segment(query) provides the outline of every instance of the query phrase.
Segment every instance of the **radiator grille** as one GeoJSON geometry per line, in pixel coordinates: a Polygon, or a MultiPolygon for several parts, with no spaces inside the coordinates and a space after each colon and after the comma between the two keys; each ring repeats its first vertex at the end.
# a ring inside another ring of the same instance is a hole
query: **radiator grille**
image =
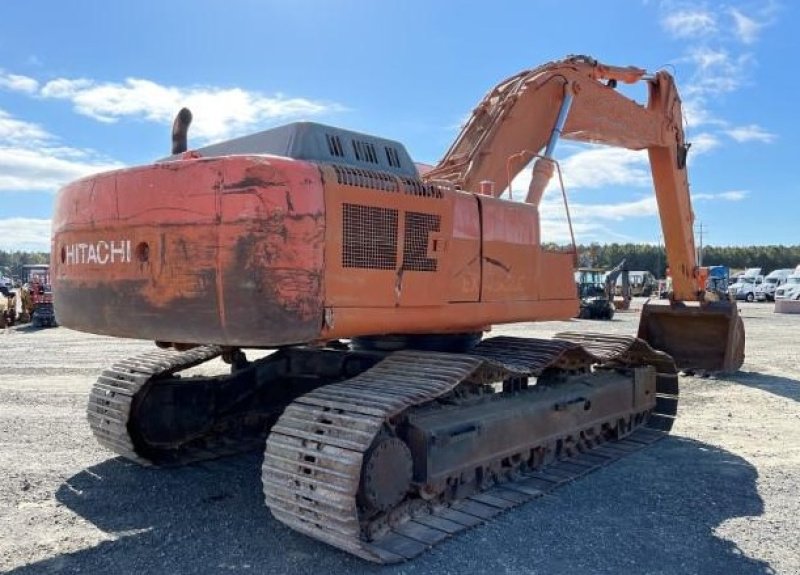
{"type": "Polygon", "coordinates": [[[437,259],[427,257],[430,232],[440,232],[441,215],[413,212],[406,212],[405,215],[403,261],[403,269],[409,271],[424,271],[431,272],[437,270],[437,259]]]}
{"type": "Polygon", "coordinates": [[[386,208],[344,203],[343,208],[343,236],[342,267],[347,268],[360,268],[394,270],[397,266],[397,260],[398,210],[386,208]]]}

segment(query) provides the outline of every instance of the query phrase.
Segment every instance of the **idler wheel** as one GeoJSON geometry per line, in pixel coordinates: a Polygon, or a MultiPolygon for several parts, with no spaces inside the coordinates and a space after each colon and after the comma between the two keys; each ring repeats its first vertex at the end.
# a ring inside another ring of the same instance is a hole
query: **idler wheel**
{"type": "Polygon", "coordinates": [[[410,450],[401,440],[395,437],[380,437],[368,453],[362,471],[360,494],[364,506],[373,511],[387,511],[402,501],[409,489],[412,478],[413,464],[410,450]]]}

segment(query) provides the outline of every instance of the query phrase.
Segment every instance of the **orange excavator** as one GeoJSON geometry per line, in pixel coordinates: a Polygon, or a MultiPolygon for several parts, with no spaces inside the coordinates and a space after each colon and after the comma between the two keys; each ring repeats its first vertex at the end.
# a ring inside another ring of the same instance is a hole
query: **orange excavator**
{"type": "Polygon", "coordinates": [[[572,57],[514,75],[488,92],[440,163],[422,177],[401,143],[313,123],[296,123],[187,152],[188,109],[180,111],[173,127],[173,155],[154,164],[99,174],[68,185],[59,192],[53,219],[52,278],[59,324],[86,332],[154,340],[159,348],[112,365],[101,374],[89,395],[88,420],[97,439],[112,451],[143,465],[178,465],[266,445],[262,474],[266,504],[278,520],[303,533],[371,561],[389,563],[411,558],[438,542],[655,441],[670,429],[677,411],[678,369],[732,371],[743,363],[744,330],[734,304],[703,301],[704,273],[696,263],[680,101],[670,74],[603,65],[588,57],[572,57]],[[673,281],[673,300],[644,306],[638,337],[566,332],[549,339],[484,335],[493,324],[573,318],[578,308],[573,276],[576,253],[544,247],[540,240],[539,202],[555,171],[554,149],[560,137],[648,151],[673,281]],[[524,203],[500,198],[513,178],[534,160],[531,184],[524,203]],[[229,374],[189,376],[183,371],[218,357],[230,364],[229,374]],[[647,84],[650,98],[643,106],[615,90],[618,82],[647,84]],[[245,347],[276,350],[258,359],[247,359],[245,347]]]}

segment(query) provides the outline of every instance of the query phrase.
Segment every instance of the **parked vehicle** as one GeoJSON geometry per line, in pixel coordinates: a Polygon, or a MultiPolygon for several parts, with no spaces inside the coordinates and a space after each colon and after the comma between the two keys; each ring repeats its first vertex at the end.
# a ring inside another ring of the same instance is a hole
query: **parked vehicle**
{"type": "Polygon", "coordinates": [[[579,319],[597,319],[612,320],[615,309],[608,292],[605,278],[606,274],[605,270],[594,268],[580,268],[574,273],[579,300],[579,319]]]}
{"type": "Polygon", "coordinates": [[[757,301],[774,301],[775,297],[775,292],[777,288],[786,283],[787,278],[793,274],[795,270],[789,268],[784,269],[778,269],[771,272],[764,278],[764,281],[761,285],[757,286],[755,296],[757,301]]]}
{"type": "Polygon", "coordinates": [[[728,289],[730,284],[729,275],[729,268],[726,266],[718,265],[718,266],[708,266],[708,274],[706,282],[706,300],[711,301],[726,300],[730,299],[728,289]]]}
{"type": "Polygon", "coordinates": [[[17,293],[0,283],[0,328],[3,328],[13,326],[17,320],[17,293]]]}
{"type": "Polygon", "coordinates": [[[730,286],[728,290],[731,299],[742,300],[750,302],[755,301],[756,288],[764,282],[764,277],[761,273],[761,268],[748,268],[743,275],[739,276],[735,283],[730,286]]]}
{"type": "Polygon", "coordinates": [[[21,289],[23,312],[24,317],[36,327],[58,327],[54,312],[53,299],[48,265],[37,265],[35,266],[26,266],[27,282],[21,289]]]}
{"type": "MultiPolygon", "coordinates": [[[[628,274],[631,296],[636,297],[650,297],[653,293],[658,291],[658,281],[652,273],[646,270],[644,271],[629,271],[628,274]]],[[[616,294],[621,296],[623,287],[622,282],[622,277],[618,277],[616,283],[616,294]]]]}
{"type": "Polygon", "coordinates": [[[775,290],[774,297],[775,301],[782,300],[800,300],[800,266],[799,264],[792,274],[786,278],[786,282],[775,290]]]}

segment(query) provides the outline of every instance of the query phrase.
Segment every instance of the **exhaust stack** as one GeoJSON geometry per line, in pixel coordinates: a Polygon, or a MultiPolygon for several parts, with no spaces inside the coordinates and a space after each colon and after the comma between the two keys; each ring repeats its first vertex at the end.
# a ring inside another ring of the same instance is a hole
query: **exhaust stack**
{"type": "Polygon", "coordinates": [[[188,130],[192,120],[192,114],[190,110],[184,107],[177,114],[173,123],[172,134],[172,154],[181,154],[188,150],[188,130]]]}

